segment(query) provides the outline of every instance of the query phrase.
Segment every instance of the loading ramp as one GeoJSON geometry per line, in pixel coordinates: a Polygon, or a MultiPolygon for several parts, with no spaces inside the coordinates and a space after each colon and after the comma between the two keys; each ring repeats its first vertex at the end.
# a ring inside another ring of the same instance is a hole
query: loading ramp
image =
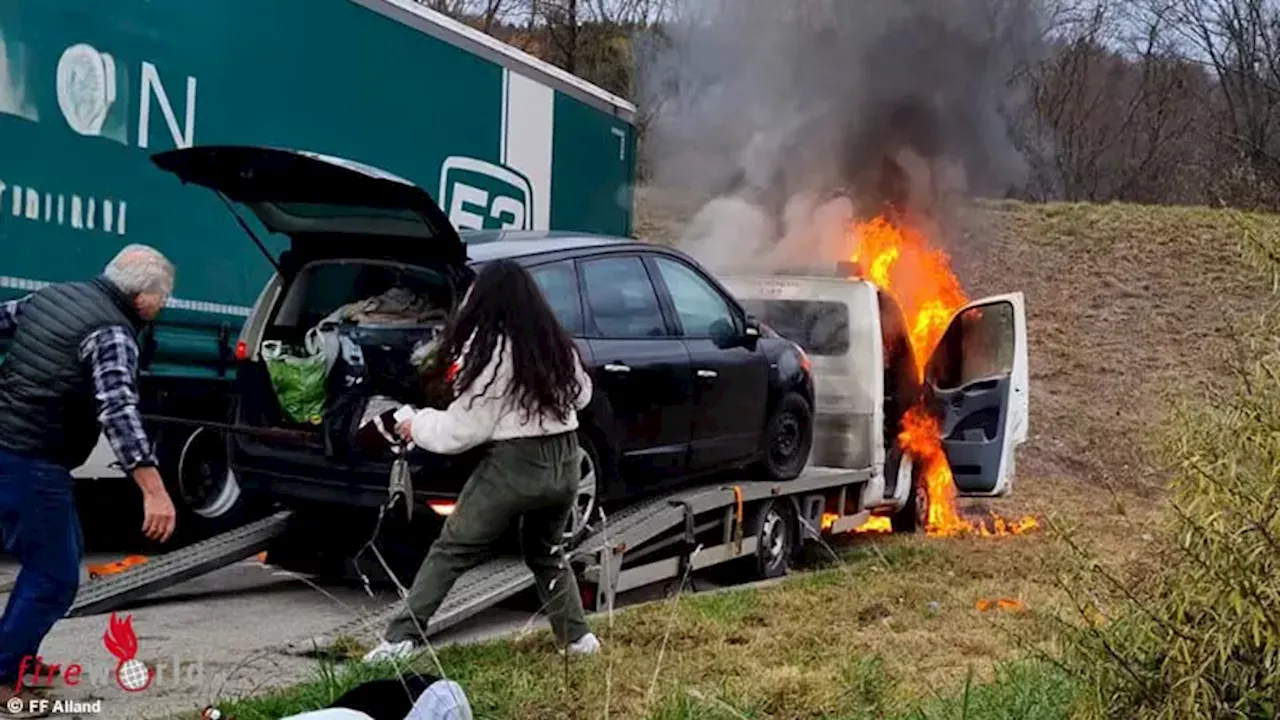
{"type": "Polygon", "coordinates": [[[186,581],[228,566],[264,551],[270,542],[284,532],[292,515],[290,511],[282,511],[221,534],[151,559],[142,564],[112,575],[83,583],[66,617],[76,617],[108,612],[186,581]]]}

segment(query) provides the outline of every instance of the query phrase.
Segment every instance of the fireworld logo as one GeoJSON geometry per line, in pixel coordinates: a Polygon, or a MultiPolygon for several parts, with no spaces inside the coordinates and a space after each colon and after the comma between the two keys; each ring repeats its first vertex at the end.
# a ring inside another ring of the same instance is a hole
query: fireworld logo
{"type": "Polygon", "coordinates": [[[131,624],[132,616],[127,616],[122,620],[118,620],[113,612],[109,619],[108,628],[103,637],[104,646],[118,661],[115,673],[116,683],[127,692],[139,692],[150,686],[154,678],[155,671],[136,658],[138,646],[136,637],[131,624]]]}
{"type": "Polygon", "coordinates": [[[115,662],[77,663],[65,665],[45,664],[40,656],[26,656],[21,659],[18,689],[28,683],[40,687],[51,687],[58,684],[73,688],[84,684],[94,688],[105,688],[113,684],[126,692],[135,693],[143,691],[157,682],[198,687],[204,684],[203,662],[198,660],[194,663],[184,663],[175,657],[170,667],[160,664],[149,666],[138,658],[138,640],[133,628],[131,614],[119,618],[112,612],[103,636],[103,645],[115,662]]]}

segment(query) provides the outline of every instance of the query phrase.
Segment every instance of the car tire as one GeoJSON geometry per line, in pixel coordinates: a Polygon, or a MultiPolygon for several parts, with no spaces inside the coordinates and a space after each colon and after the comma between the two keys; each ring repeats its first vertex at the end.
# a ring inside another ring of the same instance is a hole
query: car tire
{"type": "Polygon", "coordinates": [[[601,462],[601,457],[595,442],[587,432],[577,432],[578,445],[582,452],[582,457],[579,464],[580,475],[569,520],[569,532],[573,545],[581,542],[588,534],[598,519],[600,503],[606,472],[601,462]]]}
{"type": "Polygon", "coordinates": [[[753,576],[757,579],[772,579],[786,575],[789,571],[794,554],[797,535],[795,518],[788,503],[776,500],[767,500],[760,506],[751,525],[752,535],[756,540],[757,545],[753,561],[753,576]]]}
{"type": "Polygon", "coordinates": [[[890,451],[886,459],[885,468],[886,483],[890,477],[911,483],[906,503],[890,518],[893,531],[899,533],[912,533],[924,530],[927,526],[929,506],[929,500],[922,473],[912,457],[895,445],[890,451]]]}
{"type": "Polygon", "coordinates": [[[761,443],[761,459],[756,466],[757,474],[768,480],[779,481],[791,480],[799,476],[807,464],[813,441],[813,415],[811,406],[802,396],[794,392],[789,392],[781,398],[766,424],[761,443]]]}

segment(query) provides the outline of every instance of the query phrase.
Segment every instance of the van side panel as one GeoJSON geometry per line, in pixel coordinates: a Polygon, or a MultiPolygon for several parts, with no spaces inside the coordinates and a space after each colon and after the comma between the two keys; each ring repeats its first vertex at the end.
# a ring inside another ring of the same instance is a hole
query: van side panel
{"type": "Polygon", "coordinates": [[[839,282],[830,299],[844,302],[849,308],[849,352],[841,357],[812,357],[817,400],[815,416],[815,436],[812,461],[819,466],[852,468],[869,468],[883,464],[885,452],[883,445],[883,355],[879,313],[874,286],[859,282],[839,282]]]}
{"type": "Polygon", "coordinates": [[[722,283],[740,300],[781,300],[842,303],[848,308],[849,347],[843,356],[810,354],[815,382],[815,438],[810,462],[820,466],[860,469],[875,467],[884,464],[885,452],[883,437],[884,415],[884,365],[880,316],[876,290],[871,283],[836,278],[788,276],[762,277],[722,277],[722,283]]]}

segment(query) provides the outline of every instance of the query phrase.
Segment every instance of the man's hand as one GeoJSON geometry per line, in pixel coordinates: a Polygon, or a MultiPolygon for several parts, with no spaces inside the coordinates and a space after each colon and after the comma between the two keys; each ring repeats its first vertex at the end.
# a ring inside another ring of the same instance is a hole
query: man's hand
{"type": "Polygon", "coordinates": [[[144,520],[142,530],[147,539],[164,543],[171,537],[176,525],[176,510],[157,470],[153,467],[139,467],[133,471],[134,479],[142,490],[144,503],[144,520]]]}
{"type": "Polygon", "coordinates": [[[145,536],[154,541],[165,542],[170,538],[175,529],[176,523],[176,510],[167,492],[162,490],[159,494],[144,494],[144,521],[142,530],[145,536]]]}

